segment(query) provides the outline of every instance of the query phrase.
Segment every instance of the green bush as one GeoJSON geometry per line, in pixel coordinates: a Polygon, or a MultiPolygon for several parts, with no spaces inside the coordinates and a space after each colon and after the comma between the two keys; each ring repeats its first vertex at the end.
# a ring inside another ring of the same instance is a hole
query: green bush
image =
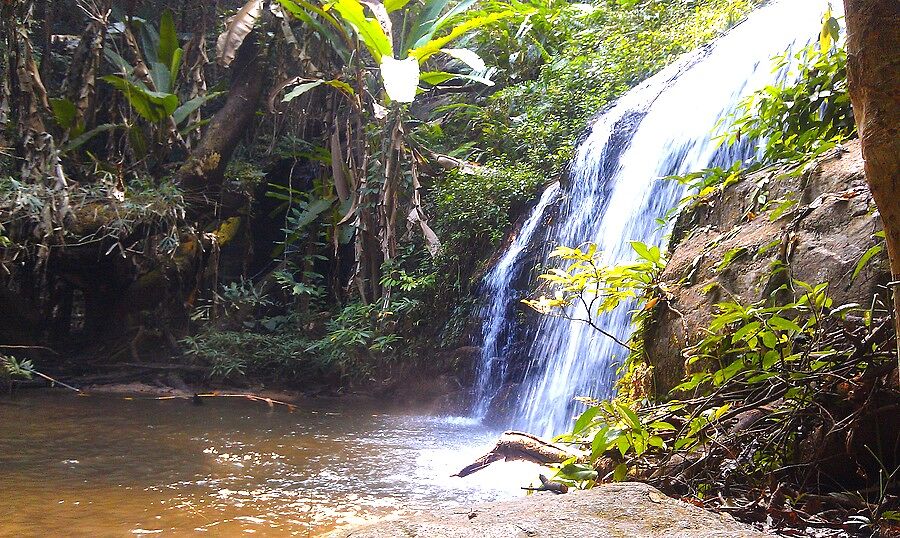
{"type": "Polygon", "coordinates": [[[761,89],[744,100],[733,118],[735,126],[724,140],[733,145],[746,137],[759,140],[765,162],[807,160],[831,148],[854,135],[856,130],[848,89],[846,68],[847,58],[846,50],[837,42],[838,22],[827,12],[821,41],[804,48],[791,57],[787,52],[775,60],[773,69],[789,71],[788,81],[761,89]]]}
{"type": "Polygon", "coordinates": [[[243,376],[251,376],[267,379],[285,381],[297,380],[307,377],[323,377],[329,373],[315,355],[307,351],[311,341],[295,332],[269,334],[247,331],[223,331],[209,330],[183,340],[188,355],[198,358],[209,367],[211,377],[233,380],[243,376]]]}

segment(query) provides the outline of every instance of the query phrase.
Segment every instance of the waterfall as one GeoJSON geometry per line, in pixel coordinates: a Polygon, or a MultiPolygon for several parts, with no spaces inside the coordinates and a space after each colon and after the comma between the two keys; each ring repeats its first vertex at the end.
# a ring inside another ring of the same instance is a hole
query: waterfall
{"type": "Polygon", "coordinates": [[[476,371],[476,378],[473,417],[484,418],[488,411],[495,396],[507,378],[507,363],[506,356],[513,339],[511,318],[519,301],[524,295],[509,284],[515,280],[520,269],[518,263],[524,250],[531,244],[546,210],[556,198],[560,188],[559,183],[554,183],[544,191],[539,201],[503,255],[486,276],[482,284],[482,294],[491,298],[480,314],[483,320],[481,360],[476,371]]]}
{"type": "MultiPolygon", "coordinates": [[[[628,242],[634,240],[661,247],[670,228],[658,222],[684,195],[682,185],[658,178],[754,158],[755,146],[746,142],[742,147],[719,148],[713,138],[726,127],[721,124],[743,97],[786,76],[772,71],[770,58],[817,35],[828,3],[824,0],[776,0],[755,11],[742,23],[711,44],[688,55],[631,90],[594,120],[572,163],[570,180],[562,193],[552,187],[542,196],[519,235],[484,281],[490,302],[484,309],[484,343],[476,389],[475,415],[483,416],[501,384],[506,381],[507,362],[512,359],[503,352],[509,346],[508,327],[518,296],[513,286],[520,254],[530,241],[541,241],[549,247],[556,245],[576,246],[588,241],[596,243],[606,264],[622,263],[636,258],[628,242]],[[542,237],[532,237],[551,199],[562,196],[557,217],[542,237]]],[[[612,395],[618,368],[628,351],[586,325],[555,317],[543,317],[534,331],[527,368],[520,387],[510,426],[546,436],[567,431],[576,412],[575,396],[606,397],[612,395]]],[[[605,330],[625,341],[631,334],[629,309],[624,306],[595,320],[605,330]]],[[[585,313],[574,310],[568,314],[581,318],[585,313]]]]}

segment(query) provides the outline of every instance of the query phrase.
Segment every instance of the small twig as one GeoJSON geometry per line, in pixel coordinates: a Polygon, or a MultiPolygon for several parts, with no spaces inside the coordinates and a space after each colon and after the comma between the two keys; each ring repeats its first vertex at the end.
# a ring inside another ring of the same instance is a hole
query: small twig
{"type": "Polygon", "coordinates": [[[39,349],[48,351],[52,353],[57,356],[59,356],[59,353],[52,349],[48,347],[42,346],[15,345],[0,345],[0,349],[39,349]]]}
{"type": "Polygon", "coordinates": [[[61,386],[76,392],[81,393],[83,392],[80,389],[57,380],[47,375],[35,370],[31,369],[27,371],[44,379],[49,381],[54,384],[57,384],[61,386]]]}
{"type": "Polygon", "coordinates": [[[287,407],[291,413],[297,409],[297,405],[281,401],[266,397],[258,396],[250,394],[221,394],[213,392],[214,393],[206,393],[187,395],[164,396],[147,398],[125,398],[134,400],[135,399],[156,400],[160,401],[164,400],[185,399],[207,398],[216,397],[225,397],[242,398],[254,401],[263,402],[272,407],[276,405],[282,405],[287,407]]]}

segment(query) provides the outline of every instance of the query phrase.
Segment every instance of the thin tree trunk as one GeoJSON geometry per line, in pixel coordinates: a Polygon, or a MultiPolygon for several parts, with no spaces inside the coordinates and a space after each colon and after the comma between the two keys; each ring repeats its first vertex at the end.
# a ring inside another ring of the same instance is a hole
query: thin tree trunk
{"type": "Polygon", "coordinates": [[[884,226],[892,276],[895,326],[898,336],[898,366],[900,366],[900,3],[896,0],[844,0],[847,29],[848,76],[850,94],[861,142],[866,177],[884,226]]]}

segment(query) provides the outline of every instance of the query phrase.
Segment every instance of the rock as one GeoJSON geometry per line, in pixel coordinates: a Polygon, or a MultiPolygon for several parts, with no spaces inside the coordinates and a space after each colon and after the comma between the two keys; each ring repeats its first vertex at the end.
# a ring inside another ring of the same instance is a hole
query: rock
{"type": "Polygon", "coordinates": [[[571,492],[563,495],[545,493],[508,501],[415,514],[354,529],[335,531],[328,536],[347,538],[387,538],[391,537],[454,538],[582,537],[599,538],[627,537],[632,538],[762,538],[770,536],[737,522],[728,515],[713,513],[687,503],[667,497],[651,486],[639,483],[616,483],[599,486],[591,490],[571,492]]]}
{"type": "Polygon", "coordinates": [[[654,375],[657,392],[663,394],[679,383],[686,372],[681,350],[697,342],[715,312],[715,303],[737,299],[745,304],[767,299],[773,290],[793,278],[812,284],[829,282],[828,292],[836,307],[850,302],[868,305],[889,279],[885,256],[876,256],[854,281],[851,277],[857,263],[866,251],[876,244],[873,234],[882,228],[865,181],[859,141],[852,141],[825,155],[805,173],[789,174],[790,169],[765,170],[752,174],[680,215],[673,232],[669,263],[663,273],[662,281],[673,294],[672,308],[657,307],[645,334],[645,347],[654,375]],[[763,192],[767,200],[793,200],[795,204],[781,215],[776,212],[779,203],[771,203],[767,210],[753,210],[753,202],[763,192]],[[743,252],[725,268],[718,269],[727,252],[743,252]],[[778,262],[785,262],[790,270],[778,272],[773,269],[778,262]]]}

